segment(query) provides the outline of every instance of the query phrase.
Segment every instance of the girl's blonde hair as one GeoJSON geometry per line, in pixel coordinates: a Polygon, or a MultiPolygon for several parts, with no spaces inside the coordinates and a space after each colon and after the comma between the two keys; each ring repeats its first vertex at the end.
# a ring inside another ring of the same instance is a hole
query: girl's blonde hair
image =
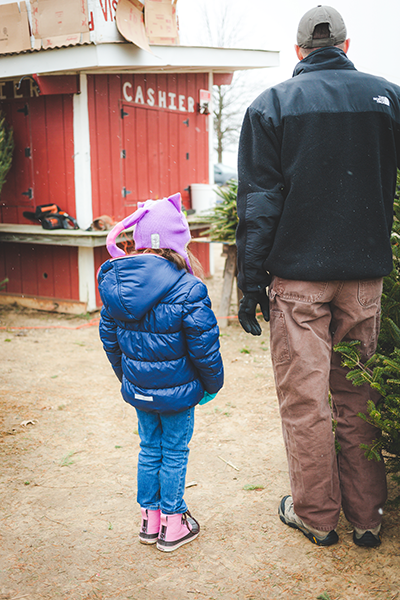
{"type": "MultiPolygon", "coordinates": [[[[184,258],[179,254],[173,250],[169,249],[155,249],[148,248],[136,250],[131,249],[130,254],[143,254],[150,253],[155,254],[161,256],[176,265],[179,270],[186,269],[184,270],[188,271],[188,267],[184,258]]],[[[191,267],[195,276],[202,280],[204,279],[204,272],[200,262],[191,252],[188,247],[186,250],[191,267]]]]}

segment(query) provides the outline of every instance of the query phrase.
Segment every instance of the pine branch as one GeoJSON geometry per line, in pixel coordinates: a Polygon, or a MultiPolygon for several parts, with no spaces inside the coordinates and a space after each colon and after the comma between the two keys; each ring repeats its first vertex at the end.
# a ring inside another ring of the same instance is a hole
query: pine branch
{"type": "Polygon", "coordinates": [[[238,221],[236,205],[237,191],[237,182],[231,179],[225,186],[218,188],[216,192],[223,201],[217,204],[209,214],[202,217],[201,221],[210,224],[209,229],[201,234],[209,236],[211,240],[216,241],[230,243],[235,243],[235,234],[238,221]]]}
{"type": "Polygon", "coordinates": [[[393,478],[400,486],[400,204],[399,200],[400,184],[400,172],[398,172],[396,194],[394,201],[394,218],[391,239],[394,267],[392,273],[384,278],[383,290],[381,304],[382,309],[381,320],[381,327],[378,343],[377,353],[363,364],[357,341],[342,342],[333,349],[341,354],[343,366],[348,368],[347,378],[355,385],[361,385],[366,383],[373,389],[378,391],[381,397],[380,401],[375,403],[369,400],[367,404],[367,415],[360,412],[358,416],[376,428],[380,434],[370,445],[362,444],[361,448],[365,451],[365,456],[370,460],[381,461],[383,454],[388,472],[392,473],[393,478]]]}
{"type": "Polygon", "coordinates": [[[6,180],[6,177],[11,167],[14,147],[13,132],[12,128],[7,125],[4,115],[0,112],[0,192],[6,180]]]}

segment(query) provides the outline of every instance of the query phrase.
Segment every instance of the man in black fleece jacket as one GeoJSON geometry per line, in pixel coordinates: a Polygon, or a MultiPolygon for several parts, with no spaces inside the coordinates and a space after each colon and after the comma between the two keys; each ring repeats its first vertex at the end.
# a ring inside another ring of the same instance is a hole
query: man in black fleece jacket
{"type": "Polygon", "coordinates": [[[246,332],[260,336],[261,329],[255,315],[258,303],[267,322],[270,318],[271,352],[288,461],[292,495],[283,497],[279,507],[279,516],[284,523],[299,530],[314,543],[326,546],[338,542],[336,528],[341,507],[354,529],[353,541],[362,546],[379,546],[383,506],[386,500],[386,478],[383,462],[367,461],[359,444],[370,444],[380,433],[356,415],[366,411],[367,399],[378,401],[379,396],[367,386],[356,388],[346,379],[346,373],[332,347],[342,340],[359,340],[362,360],[366,360],[375,352],[378,334],[382,280],[393,269],[390,239],[397,169],[400,165],[400,88],[384,79],[357,71],[346,55],[349,45],[344,21],[336,10],[327,6],[319,6],[305,13],[299,24],[296,51],[300,60],[291,79],[265,91],[249,107],[244,119],[239,146],[239,183],[237,205],[239,220],[237,232],[238,264],[238,284],[244,295],[239,310],[239,320],[246,332]],[[340,451],[336,457],[329,401],[329,391],[340,451]]]}

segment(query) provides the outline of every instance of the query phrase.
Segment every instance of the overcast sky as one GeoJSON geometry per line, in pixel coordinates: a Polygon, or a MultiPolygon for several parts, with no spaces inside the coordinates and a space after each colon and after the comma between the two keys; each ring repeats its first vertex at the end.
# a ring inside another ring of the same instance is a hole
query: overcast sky
{"type": "MultiPolygon", "coordinates": [[[[384,77],[400,85],[400,0],[336,0],[329,4],[338,10],[343,16],[351,42],[348,55],[358,70],[370,72],[384,77]]],[[[228,0],[232,16],[241,26],[243,38],[236,43],[237,47],[246,47],[280,51],[280,69],[271,69],[267,79],[280,81],[290,77],[297,60],[293,47],[296,41],[296,33],[299,20],[305,12],[318,4],[308,0],[228,0]]],[[[180,23],[182,42],[196,44],[201,43],[202,32],[199,26],[201,12],[204,5],[208,7],[208,13],[218,15],[219,8],[226,4],[227,0],[178,0],[177,6],[180,23]]]]}
{"type": "MultiPolygon", "coordinates": [[[[236,41],[232,46],[237,47],[280,51],[280,67],[254,71],[249,76],[249,84],[254,91],[254,98],[266,88],[291,77],[294,68],[298,61],[294,49],[298,24],[304,13],[318,4],[308,0],[178,0],[177,6],[179,19],[181,43],[187,45],[210,45],[205,31],[202,16],[207,9],[214,34],[219,24],[221,11],[228,4],[230,17],[229,28],[238,27],[239,32],[235,36],[236,41]]],[[[336,0],[328,4],[340,11],[345,22],[350,45],[348,56],[358,70],[384,77],[400,85],[400,0],[336,0]]],[[[223,162],[232,166],[236,166],[236,149],[224,154],[223,162]]]]}

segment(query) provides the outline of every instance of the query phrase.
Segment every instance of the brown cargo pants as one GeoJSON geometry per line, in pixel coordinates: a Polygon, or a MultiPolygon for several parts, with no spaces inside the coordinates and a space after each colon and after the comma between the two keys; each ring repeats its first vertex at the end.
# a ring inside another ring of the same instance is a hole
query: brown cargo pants
{"type": "Polygon", "coordinates": [[[341,506],[349,523],[361,529],[372,529],[381,522],[383,506],[387,496],[384,462],[368,461],[360,447],[361,443],[370,444],[380,432],[356,415],[360,412],[367,414],[367,400],[372,399],[375,403],[379,397],[367,384],[356,388],[346,377],[347,369],[341,367],[341,357],[333,351],[333,346],[343,340],[360,340],[360,349],[363,362],[375,352],[379,332],[382,279],[346,281],[311,282],[290,280],[274,277],[270,289],[270,317],[271,353],[288,462],[292,495],[296,514],[307,524],[318,530],[329,531],[336,528],[341,506]],[[342,450],[336,456],[331,414],[337,422],[335,436],[342,450]],[[332,398],[332,411],[329,403],[329,390],[332,398]]]}

